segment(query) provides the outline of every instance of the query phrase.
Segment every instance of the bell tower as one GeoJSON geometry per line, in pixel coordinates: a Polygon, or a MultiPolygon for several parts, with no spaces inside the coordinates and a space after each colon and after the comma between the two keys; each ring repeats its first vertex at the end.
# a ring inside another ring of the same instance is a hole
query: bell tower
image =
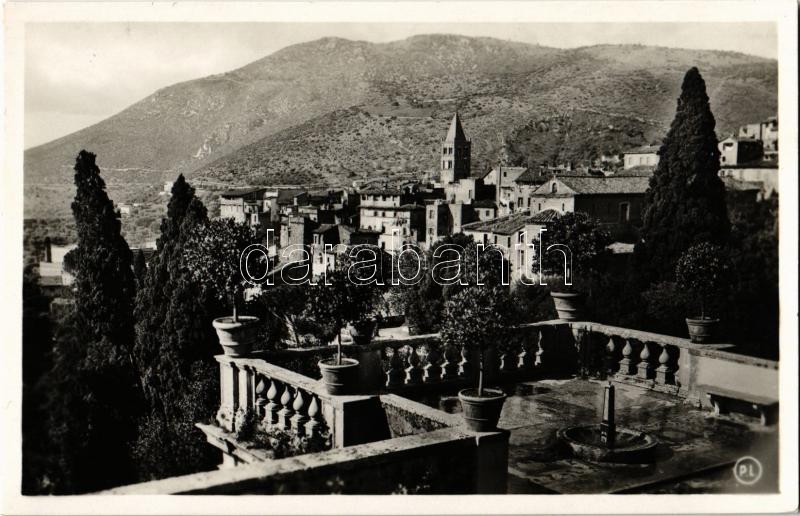
{"type": "Polygon", "coordinates": [[[458,113],[456,112],[453,117],[447,134],[442,144],[440,182],[444,185],[455,182],[461,179],[469,178],[470,174],[470,165],[471,143],[465,136],[458,113]]]}

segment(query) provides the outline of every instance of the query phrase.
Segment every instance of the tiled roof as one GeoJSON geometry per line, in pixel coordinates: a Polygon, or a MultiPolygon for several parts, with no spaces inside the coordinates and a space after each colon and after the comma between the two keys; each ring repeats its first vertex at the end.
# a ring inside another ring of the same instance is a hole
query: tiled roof
{"type": "Polygon", "coordinates": [[[402,190],[397,189],[381,188],[376,188],[374,189],[368,189],[360,191],[359,194],[374,195],[381,195],[398,196],[403,194],[402,190]]]}
{"type": "Polygon", "coordinates": [[[497,207],[495,201],[490,199],[484,199],[482,200],[475,201],[471,204],[477,208],[491,208],[496,209],[497,207]]]}
{"type": "Polygon", "coordinates": [[[642,165],[638,165],[627,169],[623,169],[613,174],[613,177],[651,177],[656,167],[652,166],[642,165]]]}
{"type": "Polygon", "coordinates": [[[543,174],[539,171],[535,171],[531,169],[528,169],[516,178],[515,182],[519,184],[541,184],[545,182],[549,179],[549,175],[543,174]]]}
{"type": "Polygon", "coordinates": [[[636,148],[627,150],[622,154],[647,154],[658,153],[660,149],[660,145],[647,145],[641,146],[636,148]]]}
{"type": "Polygon", "coordinates": [[[778,160],[756,160],[748,162],[733,165],[727,164],[721,164],[721,169],[778,169],[778,160]]]}
{"type": "Polygon", "coordinates": [[[763,188],[763,183],[759,181],[747,181],[741,180],[731,177],[724,177],[722,179],[725,184],[726,188],[730,190],[743,191],[761,191],[763,188]]]}
{"type": "Polygon", "coordinates": [[[297,189],[279,189],[278,192],[277,202],[280,204],[284,204],[293,202],[293,199],[299,195],[307,192],[297,189]]]}
{"type": "Polygon", "coordinates": [[[407,211],[422,209],[424,209],[424,206],[416,204],[406,204],[399,207],[398,210],[407,211]]]}
{"type": "Polygon", "coordinates": [[[547,209],[536,214],[530,217],[527,221],[528,223],[537,224],[543,224],[551,222],[557,219],[561,216],[559,212],[555,210],[551,209],[547,209]]]}
{"type": "Polygon", "coordinates": [[[234,189],[228,190],[221,193],[220,196],[225,197],[231,198],[242,197],[253,193],[257,193],[266,189],[262,187],[251,187],[253,188],[234,189]]]}
{"type": "Polygon", "coordinates": [[[328,231],[336,226],[335,224],[322,224],[317,228],[313,230],[313,233],[320,234],[324,233],[328,231]]]}
{"type": "Polygon", "coordinates": [[[63,286],[62,276],[39,276],[39,284],[44,287],[53,286],[63,286]]]}
{"type": "Polygon", "coordinates": [[[465,224],[462,228],[466,231],[488,232],[506,235],[512,234],[520,230],[527,224],[542,224],[550,222],[559,217],[559,213],[554,210],[546,210],[531,216],[528,211],[516,213],[506,216],[486,221],[482,221],[465,224]]]}
{"type": "MultiPolygon", "coordinates": [[[[579,195],[623,194],[644,194],[649,186],[649,177],[588,177],[560,176],[556,179],[579,195]]],[[[539,193],[548,193],[546,184],[536,191],[543,190],[539,193]]]]}

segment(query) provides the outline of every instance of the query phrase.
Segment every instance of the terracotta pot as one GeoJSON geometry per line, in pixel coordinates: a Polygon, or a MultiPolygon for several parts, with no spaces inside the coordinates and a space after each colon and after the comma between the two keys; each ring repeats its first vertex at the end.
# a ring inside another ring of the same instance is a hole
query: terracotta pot
{"type": "Polygon", "coordinates": [[[257,337],[258,326],[259,318],[251,316],[239,316],[237,322],[234,322],[232,315],[215,319],[212,323],[217,333],[219,341],[225,355],[236,357],[241,357],[249,354],[253,343],[257,337]]]}
{"type": "Polygon", "coordinates": [[[555,306],[559,319],[568,321],[579,320],[583,317],[583,310],[585,297],[583,293],[567,292],[552,292],[551,290],[550,294],[554,301],[555,306]]]}
{"type": "Polygon", "coordinates": [[[322,375],[322,379],[328,393],[334,395],[339,395],[352,394],[356,389],[358,382],[358,373],[359,361],[352,359],[342,358],[341,364],[336,365],[336,358],[321,360],[318,364],[322,375]]]}
{"type": "Polygon", "coordinates": [[[462,390],[457,394],[461,403],[463,412],[463,416],[469,428],[474,431],[481,432],[492,431],[497,429],[497,425],[506,396],[500,389],[484,389],[482,397],[478,397],[476,388],[462,390]]]}
{"type": "Polygon", "coordinates": [[[347,329],[352,339],[354,344],[364,346],[369,344],[374,336],[377,325],[377,321],[373,320],[367,320],[361,321],[347,325],[347,329]]]}
{"type": "Polygon", "coordinates": [[[708,318],[687,318],[686,321],[690,340],[694,343],[709,343],[713,342],[716,333],[716,329],[720,319],[708,318]]]}

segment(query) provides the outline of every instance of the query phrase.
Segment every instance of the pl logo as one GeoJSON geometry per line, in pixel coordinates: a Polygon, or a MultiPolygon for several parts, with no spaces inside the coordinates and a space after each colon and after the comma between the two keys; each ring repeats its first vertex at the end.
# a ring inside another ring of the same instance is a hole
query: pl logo
{"type": "Polygon", "coordinates": [[[753,485],[759,481],[763,472],[762,464],[756,458],[749,456],[739,458],[734,467],[734,476],[739,483],[745,485],[753,485]]]}

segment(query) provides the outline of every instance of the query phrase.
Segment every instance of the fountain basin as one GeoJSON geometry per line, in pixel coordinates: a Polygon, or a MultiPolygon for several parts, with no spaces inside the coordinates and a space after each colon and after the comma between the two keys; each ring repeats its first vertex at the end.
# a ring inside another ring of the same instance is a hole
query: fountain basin
{"type": "Polygon", "coordinates": [[[575,426],[559,430],[557,434],[560,440],[567,445],[574,457],[591,462],[604,463],[639,464],[654,462],[655,449],[659,442],[654,437],[646,433],[621,427],[616,427],[616,439],[614,448],[608,448],[601,440],[600,424],[595,425],[575,426]]]}

